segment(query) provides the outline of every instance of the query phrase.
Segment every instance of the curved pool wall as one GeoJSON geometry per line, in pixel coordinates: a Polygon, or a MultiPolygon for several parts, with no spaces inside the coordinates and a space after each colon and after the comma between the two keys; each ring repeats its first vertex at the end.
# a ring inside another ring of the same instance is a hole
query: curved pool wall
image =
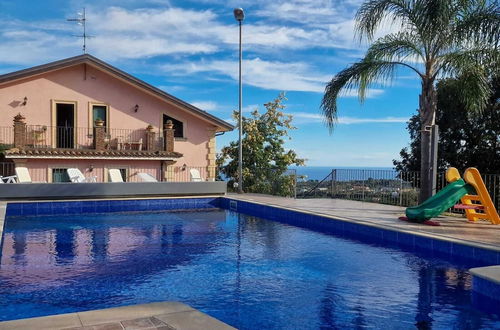
{"type": "MultiPolygon", "coordinates": [[[[433,255],[452,261],[471,262],[484,266],[500,265],[500,248],[494,249],[468,242],[418,232],[398,230],[372,224],[360,223],[344,219],[340,219],[296,210],[291,210],[259,203],[243,201],[229,198],[220,198],[221,207],[237,212],[265,218],[270,220],[287,223],[296,226],[330,233],[344,237],[355,238],[368,243],[382,243],[387,246],[396,246],[415,251],[429,252],[433,255]]],[[[473,291],[472,302],[474,306],[488,313],[500,314],[500,268],[494,267],[483,267],[475,269],[495,268],[495,278],[482,276],[476,272],[472,271],[473,285],[473,291]]]]}
{"type": "Polygon", "coordinates": [[[417,251],[428,251],[443,257],[479,262],[485,265],[495,265],[500,264],[500,246],[498,249],[490,248],[470,242],[448,239],[440,236],[411,231],[406,231],[366,223],[360,223],[352,220],[342,219],[295,210],[291,210],[274,206],[253,202],[242,201],[229,198],[220,198],[222,208],[275,221],[287,223],[292,225],[335,234],[346,237],[351,237],[370,242],[384,242],[413,249],[417,251]]]}
{"type": "MultiPolygon", "coordinates": [[[[489,248],[470,242],[448,239],[444,237],[408,231],[398,230],[382,226],[373,225],[295,210],[291,210],[259,203],[238,200],[226,197],[199,197],[195,198],[173,198],[110,200],[100,200],[37,202],[8,202],[5,217],[59,215],[68,215],[96,213],[131,212],[156,211],[166,210],[207,209],[221,208],[313,230],[327,233],[347,238],[353,238],[368,243],[381,243],[389,247],[397,247],[412,251],[422,251],[429,252],[434,256],[454,261],[472,262],[479,266],[488,266],[500,264],[500,249],[489,248]]],[[[496,308],[500,303],[500,284],[487,278],[476,276],[473,272],[473,303],[478,307],[488,312],[499,313],[496,308]]],[[[0,240],[0,253],[2,250],[2,244],[0,240]]]]}

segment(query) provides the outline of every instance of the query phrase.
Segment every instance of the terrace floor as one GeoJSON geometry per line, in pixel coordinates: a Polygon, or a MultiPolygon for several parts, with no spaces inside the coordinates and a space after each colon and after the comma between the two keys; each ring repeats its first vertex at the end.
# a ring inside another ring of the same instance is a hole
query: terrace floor
{"type": "Polygon", "coordinates": [[[471,223],[464,217],[441,216],[433,219],[439,222],[441,226],[431,226],[406,222],[397,219],[405,214],[405,208],[397,206],[339,199],[297,199],[266,195],[254,194],[234,194],[228,194],[229,198],[260,203],[283,208],[329,216],[337,219],[369,224],[393,229],[399,231],[417,232],[423,234],[472,245],[500,251],[500,225],[494,225],[488,222],[471,223]]]}
{"type": "Polygon", "coordinates": [[[60,330],[147,330],[159,329],[164,330],[203,330],[207,329],[216,330],[230,330],[234,328],[218,320],[196,310],[187,305],[176,302],[161,302],[159,303],[154,303],[95,310],[83,312],[63,314],[41,317],[0,322],[0,329],[4,330],[15,329],[60,330]]]}

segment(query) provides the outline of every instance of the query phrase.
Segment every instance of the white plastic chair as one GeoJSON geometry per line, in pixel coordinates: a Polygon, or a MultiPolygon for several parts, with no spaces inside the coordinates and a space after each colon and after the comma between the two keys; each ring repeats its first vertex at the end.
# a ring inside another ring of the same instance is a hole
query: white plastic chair
{"type": "Polygon", "coordinates": [[[5,183],[16,183],[17,176],[15,174],[14,176],[10,176],[4,177],[0,176],[0,184],[5,183]],[[5,180],[7,181],[4,181],[5,180]]]}
{"type": "Polygon", "coordinates": [[[141,173],[137,173],[138,177],[144,182],[158,182],[158,180],[150,174],[149,173],[139,172],[141,173]]]}
{"type": "Polygon", "coordinates": [[[67,168],[67,173],[69,177],[71,182],[76,183],[83,183],[96,182],[97,177],[95,176],[90,177],[86,178],[80,170],[76,168],[67,168]]]}
{"type": "Polygon", "coordinates": [[[108,170],[110,182],[124,182],[123,179],[121,172],[119,169],[110,169],[108,170]]]}
{"type": "Polygon", "coordinates": [[[191,181],[196,182],[205,181],[202,178],[200,173],[198,169],[190,169],[190,171],[191,181]]]}

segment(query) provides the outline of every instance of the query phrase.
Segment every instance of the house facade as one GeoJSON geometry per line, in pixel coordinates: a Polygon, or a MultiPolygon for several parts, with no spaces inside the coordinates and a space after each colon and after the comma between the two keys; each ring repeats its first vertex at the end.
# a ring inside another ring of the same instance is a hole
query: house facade
{"type": "Polygon", "coordinates": [[[198,169],[204,179],[212,181],[215,177],[215,135],[234,129],[232,125],[126,73],[88,54],[70,58],[0,76],[0,105],[3,114],[0,118],[0,140],[6,161],[12,161],[15,165],[28,168],[33,181],[59,182],[68,180],[66,168],[78,168],[87,176],[95,177],[98,182],[109,182],[108,169],[119,169],[125,181],[140,181],[136,173],[147,173],[162,181],[189,181],[189,169],[194,167],[198,169]]]}

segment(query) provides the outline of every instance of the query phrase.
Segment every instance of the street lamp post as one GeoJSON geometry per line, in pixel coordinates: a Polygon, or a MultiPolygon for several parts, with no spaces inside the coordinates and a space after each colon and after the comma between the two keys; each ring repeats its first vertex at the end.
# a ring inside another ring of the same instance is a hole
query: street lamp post
{"type": "Polygon", "coordinates": [[[238,168],[238,193],[243,193],[242,166],[242,159],[243,155],[242,150],[242,22],[245,16],[242,8],[237,8],[233,11],[235,19],[239,22],[239,145],[238,168]]]}

